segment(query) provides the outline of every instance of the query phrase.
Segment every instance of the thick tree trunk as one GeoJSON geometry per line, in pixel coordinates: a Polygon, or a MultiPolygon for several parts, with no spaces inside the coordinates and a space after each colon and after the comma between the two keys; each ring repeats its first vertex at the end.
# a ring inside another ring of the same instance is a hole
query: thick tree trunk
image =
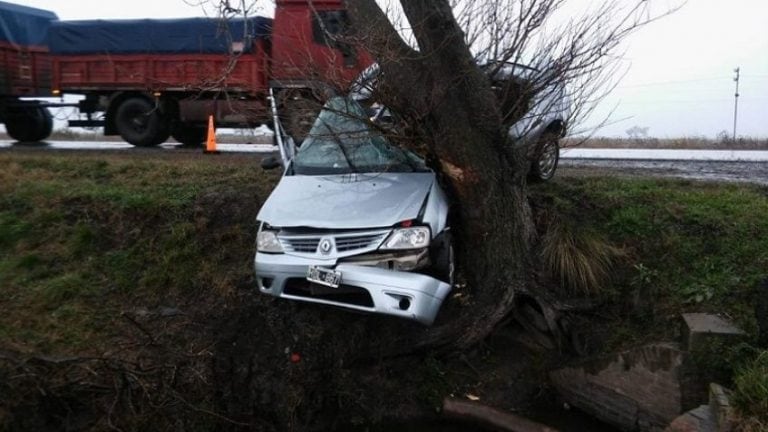
{"type": "Polygon", "coordinates": [[[460,265],[467,278],[471,301],[458,317],[452,317],[428,332],[416,345],[431,345],[447,343],[456,348],[467,348],[487,336],[512,308],[516,290],[526,287],[529,264],[530,240],[533,234],[533,225],[526,197],[526,161],[523,152],[516,152],[508,142],[489,82],[475,64],[447,1],[417,0],[402,1],[402,5],[419,45],[419,51],[412,50],[401,40],[373,0],[348,2],[354,23],[365,23],[367,33],[366,46],[378,59],[383,75],[381,84],[388,103],[419,123],[420,138],[427,142],[429,150],[439,163],[454,199],[455,234],[458,238],[460,265]]]}

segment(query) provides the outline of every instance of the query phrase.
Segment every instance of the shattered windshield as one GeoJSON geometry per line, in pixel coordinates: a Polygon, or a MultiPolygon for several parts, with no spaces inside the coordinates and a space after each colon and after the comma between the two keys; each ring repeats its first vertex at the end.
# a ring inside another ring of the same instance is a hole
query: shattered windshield
{"type": "Polygon", "coordinates": [[[328,101],[319,115],[306,139],[294,159],[292,167],[294,174],[305,175],[316,175],[383,172],[416,172],[427,171],[424,162],[413,153],[393,145],[379,132],[374,130],[367,122],[367,116],[361,105],[352,100],[340,97],[335,97],[328,101]]]}

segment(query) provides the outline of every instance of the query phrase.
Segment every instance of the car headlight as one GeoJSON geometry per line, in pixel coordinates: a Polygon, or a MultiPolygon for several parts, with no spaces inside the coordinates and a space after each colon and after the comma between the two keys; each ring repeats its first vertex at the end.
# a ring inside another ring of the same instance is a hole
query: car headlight
{"type": "Polygon", "coordinates": [[[389,236],[383,244],[380,249],[395,250],[412,249],[416,249],[428,247],[430,243],[431,235],[430,229],[427,227],[412,227],[408,228],[399,228],[394,230],[389,236]]]}
{"type": "Polygon", "coordinates": [[[283,249],[281,244],[277,236],[277,231],[263,228],[259,230],[257,237],[257,251],[267,253],[283,253],[283,249]]]}

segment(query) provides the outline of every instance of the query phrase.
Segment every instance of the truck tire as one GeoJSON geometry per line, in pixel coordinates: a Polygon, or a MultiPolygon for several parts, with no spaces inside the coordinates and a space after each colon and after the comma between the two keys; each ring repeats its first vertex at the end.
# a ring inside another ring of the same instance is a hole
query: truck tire
{"type": "Polygon", "coordinates": [[[160,130],[159,130],[155,137],[154,142],[150,145],[154,146],[159,145],[164,143],[171,137],[171,133],[169,128],[164,128],[160,130]]]}
{"type": "Polygon", "coordinates": [[[170,133],[168,124],[155,105],[145,98],[138,97],[134,97],[124,100],[118,107],[115,114],[115,124],[117,131],[123,140],[133,145],[145,147],[158,145],[168,139],[170,133]]]}
{"type": "Polygon", "coordinates": [[[184,124],[177,124],[171,135],[178,142],[185,146],[194,147],[199,147],[206,141],[207,135],[207,128],[204,126],[184,124]]]}
{"type": "Polygon", "coordinates": [[[544,182],[549,180],[554,177],[559,161],[559,140],[557,135],[551,134],[546,134],[539,140],[539,148],[536,150],[535,157],[532,163],[529,176],[533,182],[544,182]]]}
{"type": "Polygon", "coordinates": [[[49,137],[53,128],[53,117],[45,107],[29,106],[24,107],[9,109],[5,125],[8,135],[19,142],[35,142],[43,140],[49,137]]]}

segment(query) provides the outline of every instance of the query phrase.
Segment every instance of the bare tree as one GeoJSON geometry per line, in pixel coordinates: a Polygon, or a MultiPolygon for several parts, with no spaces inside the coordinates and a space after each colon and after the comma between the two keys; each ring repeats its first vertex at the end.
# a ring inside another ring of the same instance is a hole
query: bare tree
{"type": "MultiPolygon", "coordinates": [[[[513,307],[516,293],[525,292],[537,296],[530,279],[535,270],[536,236],[527,199],[526,175],[530,164],[525,143],[511,139],[506,130],[526,111],[518,108],[528,100],[548,100],[539,94],[553,88],[554,82],[566,83],[572,108],[569,121],[573,123],[584,117],[601,97],[615,85],[623,40],[639,27],[671,11],[653,12],[648,1],[602,2],[585,11],[566,0],[411,0],[399,2],[409,31],[403,32],[395,14],[384,12],[374,0],[346,1],[359,42],[374,54],[381,70],[376,98],[402,115],[448,182],[455,199],[454,224],[460,240],[461,264],[467,279],[471,301],[461,312],[434,329],[417,344],[450,344],[463,349],[486,337],[513,307]],[[478,67],[483,64],[499,68],[524,63],[536,69],[527,86],[508,86],[501,95],[495,94],[488,76],[495,73],[478,67]]],[[[552,107],[539,107],[539,112],[552,107]]]]}

